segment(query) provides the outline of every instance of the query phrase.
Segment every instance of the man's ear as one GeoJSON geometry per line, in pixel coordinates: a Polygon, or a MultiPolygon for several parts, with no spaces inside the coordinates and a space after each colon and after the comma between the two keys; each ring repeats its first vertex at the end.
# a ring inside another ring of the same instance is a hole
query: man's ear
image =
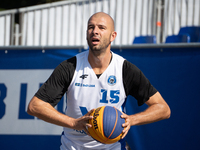
{"type": "Polygon", "coordinates": [[[115,31],[113,31],[111,35],[111,42],[114,41],[117,35],[117,32],[115,31]]]}

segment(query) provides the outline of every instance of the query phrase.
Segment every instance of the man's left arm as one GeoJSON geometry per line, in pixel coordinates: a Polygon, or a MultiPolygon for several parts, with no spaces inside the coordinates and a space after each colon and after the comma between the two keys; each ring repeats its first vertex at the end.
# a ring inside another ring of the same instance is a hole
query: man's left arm
{"type": "Polygon", "coordinates": [[[159,92],[157,92],[152,96],[150,97],[148,101],[144,102],[148,105],[148,108],[144,111],[136,114],[130,115],[128,115],[124,114],[120,117],[125,118],[126,121],[122,126],[126,128],[123,131],[123,137],[121,138],[124,138],[128,132],[131,126],[137,125],[141,125],[151,123],[165,119],[167,119],[170,117],[171,113],[171,111],[168,105],[163,98],[159,92]]]}

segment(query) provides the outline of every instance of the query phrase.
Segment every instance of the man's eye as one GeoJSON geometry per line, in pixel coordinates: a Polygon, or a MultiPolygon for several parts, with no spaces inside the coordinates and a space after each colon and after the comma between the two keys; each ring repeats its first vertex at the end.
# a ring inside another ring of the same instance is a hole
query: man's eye
{"type": "Polygon", "coordinates": [[[105,29],[105,27],[103,26],[99,26],[99,29],[105,29]]]}
{"type": "Polygon", "coordinates": [[[93,26],[89,26],[88,29],[93,29],[93,26]]]}

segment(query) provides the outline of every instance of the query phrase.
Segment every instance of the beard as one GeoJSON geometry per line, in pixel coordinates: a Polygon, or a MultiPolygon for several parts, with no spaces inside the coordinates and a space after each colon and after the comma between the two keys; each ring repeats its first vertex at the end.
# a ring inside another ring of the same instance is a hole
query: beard
{"type": "Polygon", "coordinates": [[[92,52],[98,52],[105,51],[107,48],[111,43],[109,38],[107,38],[101,39],[98,45],[93,45],[91,40],[87,37],[87,42],[89,46],[89,48],[90,48],[92,52]]]}

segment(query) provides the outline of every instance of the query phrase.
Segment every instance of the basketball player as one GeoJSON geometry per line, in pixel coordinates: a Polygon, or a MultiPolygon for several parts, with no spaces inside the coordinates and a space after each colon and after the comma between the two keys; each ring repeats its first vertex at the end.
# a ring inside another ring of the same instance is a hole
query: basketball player
{"type": "Polygon", "coordinates": [[[72,150],[76,149],[80,150],[93,149],[120,150],[125,149],[125,143],[124,138],[128,132],[131,126],[145,124],[169,118],[170,114],[170,108],[157,90],[151,85],[149,81],[137,67],[118,55],[114,53],[110,50],[111,42],[116,38],[117,34],[114,29],[114,21],[109,15],[102,12],[93,14],[88,21],[87,32],[87,41],[89,46],[89,50],[78,54],[75,56],[61,63],[54,71],[47,81],[42,86],[34,96],[29,104],[28,113],[50,123],[65,127],[61,139],[61,150],[72,150]],[[87,128],[92,127],[87,121],[93,117],[88,115],[94,110],[92,109],[105,105],[114,106],[123,111],[123,105],[128,94],[134,96],[137,100],[139,105],[147,104],[148,108],[143,112],[131,115],[126,115],[125,113],[120,117],[125,118],[126,122],[122,126],[124,127],[122,140],[113,144],[103,144],[96,141],[89,135],[87,128]],[[67,108],[65,114],[60,113],[54,108],[65,93],[67,94],[67,108]]]}

